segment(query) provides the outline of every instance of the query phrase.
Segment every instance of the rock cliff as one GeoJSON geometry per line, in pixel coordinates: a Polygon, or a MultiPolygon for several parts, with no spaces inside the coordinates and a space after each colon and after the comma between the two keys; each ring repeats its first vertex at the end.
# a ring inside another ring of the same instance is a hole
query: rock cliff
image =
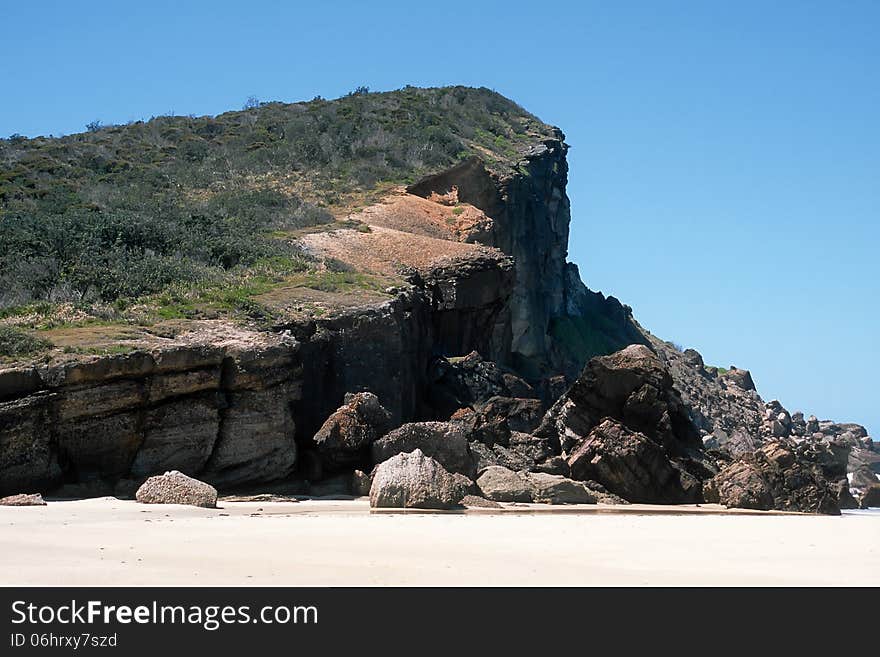
{"type": "MultiPolygon", "coordinates": [[[[696,351],[681,352],[639,327],[627,305],[586,288],[575,265],[566,261],[571,212],[566,190],[568,167],[563,133],[553,129],[521,144],[503,168],[475,155],[410,185],[391,188],[375,203],[353,210],[338,222],[292,237],[323,273],[353,272],[389,281],[387,289],[366,292],[282,286],[260,301],[273,307],[270,321],[181,320],[126,332],[124,352],[90,355],[56,348],[38,362],[19,361],[0,370],[0,493],[130,494],[147,478],[173,469],[226,489],[297,476],[311,480],[344,467],[369,467],[370,449],[387,457],[402,444],[421,449],[451,471],[474,478],[487,466],[529,471],[562,483],[582,497],[673,502],[701,500],[701,483],[713,478],[725,461],[756,452],[768,439],[825,439],[848,444],[853,455],[846,470],[855,488],[871,486],[873,473],[863,427],[818,421],[761,400],[747,371],[707,368],[696,351]],[[348,394],[370,392],[388,413],[388,426],[353,436],[341,435],[353,421],[343,405],[348,394]],[[448,461],[435,443],[457,435],[456,460],[448,461]],[[425,420],[450,421],[450,425],[406,424],[425,420]],[[722,454],[721,461],[706,458],[707,449],[722,454]],[[607,356],[629,346],[623,356],[607,356]]],[[[779,486],[763,498],[789,499],[779,486]]]]}

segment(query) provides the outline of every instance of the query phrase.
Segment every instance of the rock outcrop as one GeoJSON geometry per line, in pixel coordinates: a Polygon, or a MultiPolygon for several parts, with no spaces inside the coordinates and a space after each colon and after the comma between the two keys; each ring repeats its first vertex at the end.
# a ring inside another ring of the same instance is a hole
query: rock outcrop
{"type": "Polygon", "coordinates": [[[771,441],[756,451],[730,464],[705,484],[704,493],[706,501],[720,503],[729,507],[768,510],[773,509],[811,513],[840,514],[839,493],[828,475],[840,474],[840,470],[835,470],[832,458],[822,461],[828,454],[816,445],[799,444],[789,440],[771,441]]]}
{"type": "Polygon", "coordinates": [[[629,501],[648,502],[671,502],[700,501],[699,477],[711,471],[711,465],[702,456],[702,443],[673,384],[670,375],[656,355],[643,345],[633,345],[611,355],[592,359],[567,393],[550,409],[535,435],[549,441],[566,459],[572,478],[596,481],[613,493],[629,501]]]}
{"type": "Polygon", "coordinates": [[[685,492],[682,483],[680,470],[674,466],[663,447],[643,434],[632,430],[612,419],[606,419],[592,430],[573,450],[568,459],[571,476],[576,479],[597,481],[612,492],[631,502],[663,503],[689,501],[699,501],[699,497],[685,492]]]}
{"type": "Polygon", "coordinates": [[[176,471],[171,471],[158,476],[151,477],[144,482],[137,491],[136,498],[138,502],[146,504],[178,504],[212,508],[216,507],[218,494],[216,489],[210,485],[176,471]]]}
{"type": "Polygon", "coordinates": [[[295,428],[290,404],[300,397],[301,382],[297,342],[279,335],[251,332],[220,322],[205,322],[196,329],[151,350],[0,371],[0,494],[26,488],[47,491],[65,482],[136,480],[171,469],[185,469],[212,483],[227,486],[278,479],[291,473],[296,459],[295,428]]]}
{"type": "Polygon", "coordinates": [[[404,489],[411,484],[380,486],[365,472],[392,462],[419,473],[412,490],[432,503],[449,504],[451,487],[435,492],[424,477],[438,466],[455,479],[490,473],[509,497],[552,501],[580,499],[680,502],[700,500],[703,490],[730,503],[833,511],[823,496],[827,493],[843,506],[875,485],[879,459],[863,426],[817,420],[760,398],[750,371],[707,366],[696,350],[680,350],[652,336],[634,321],[630,307],[587,288],[566,256],[570,217],[564,135],[547,127],[517,140],[512,158],[500,167],[473,157],[427,177],[352,216],[356,226],[303,235],[302,244],[315,260],[394,280],[391,288],[336,295],[310,289],[307,300],[281,295],[280,311],[259,325],[217,320],[181,321],[168,337],[154,328],[131,353],[101,356],[65,355],[0,370],[0,495],[28,490],[105,494],[131,490],[151,475],[176,468],[225,489],[297,476],[307,491],[404,489]],[[793,463],[763,454],[769,440],[795,442],[793,463]],[[299,312],[314,302],[316,312],[299,312]]]}
{"type": "Polygon", "coordinates": [[[449,509],[458,507],[468,491],[469,481],[462,476],[449,473],[435,460],[426,456],[420,449],[411,452],[398,454],[380,464],[374,472],[370,495],[370,507],[387,508],[449,509]]]}

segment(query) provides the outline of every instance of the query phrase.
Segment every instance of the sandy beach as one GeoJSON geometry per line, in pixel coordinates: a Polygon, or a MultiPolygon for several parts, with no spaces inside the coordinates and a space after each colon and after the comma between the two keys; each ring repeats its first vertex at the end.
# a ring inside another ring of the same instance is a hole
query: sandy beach
{"type": "Polygon", "coordinates": [[[144,505],[112,498],[50,502],[47,507],[0,508],[0,583],[8,586],[31,585],[862,585],[880,585],[880,515],[845,515],[841,517],[719,513],[711,507],[628,507],[557,507],[525,505],[493,513],[370,513],[367,501],[227,502],[213,510],[170,505],[144,505]]]}

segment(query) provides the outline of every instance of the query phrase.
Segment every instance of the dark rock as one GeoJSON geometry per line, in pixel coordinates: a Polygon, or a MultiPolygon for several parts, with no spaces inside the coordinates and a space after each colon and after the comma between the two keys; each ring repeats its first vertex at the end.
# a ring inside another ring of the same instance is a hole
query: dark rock
{"type": "Polygon", "coordinates": [[[880,507],[880,483],[875,483],[866,489],[860,499],[860,507],[864,509],[880,507]]]}
{"type": "Polygon", "coordinates": [[[707,482],[704,488],[704,496],[707,501],[720,503],[726,506],[767,510],[771,509],[836,515],[840,512],[838,504],[839,492],[836,485],[828,481],[825,474],[828,465],[822,461],[822,451],[814,445],[796,443],[785,439],[768,443],[760,449],[724,467],[714,478],[707,482]]]}
{"type": "Polygon", "coordinates": [[[725,451],[731,458],[738,458],[746,454],[754,452],[760,445],[760,441],[755,438],[743,429],[736,429],[729,435],[723,430],[717,428],[712,435],[715,440],[714,448],[725,451]]]}
{"type": "Polygon", "coordinates": [[[850,510],[859,508],[859,503],[851,492],[847,481],[844,480],[836,484],[838,507],[842,510],[850,510]]]}
{"type": "Polygon", "coordinates": [[[350,498],[353,494],[352,488],[353,480],[351,474],[344,473],[340,473],[318,481],[309,481],[308,493],[311,497],[336,499],[341,498],[350,498]]]}
{"type": "Polygon", "coordinates": [[[732,366],[722,377],[725,382],[732,384],[745,391],[755,391],[756,389],[755,385],[749,370],[739,369],[732,366]]]}
{"type": "Polygon", "coordinates": [[[331,470],[361,464],[368,460],[370,446],[390,429],[391,414],[382,407],[376,395],[368,392],[363,392],[346,396],[345,403],[326,420],[314,437],[324,468],[331,470]]]}
{"type": "Polygon", "coordinates": [[[372,455],[373,463],[380,464],[398,453],[409,452],[419,449],[426,455],[436,460],[447,470],[458,473],[472,479],[476,472],[475,459],[469,447],[467,436],[462,427],[454,423],[444,422],[419,422],[405,424],[390,432],[375,442],[372,447],[372,455]]]}
{"type": "Polygon", "coordinates": [[[470,442],[470,448],[475,460],[475,467],[478,472],[490,466],[498,465],[513,470],[532,470],[537,468],[535,460],[527,454],[517,449],[496,445],[489,447],[480,442],[470,442]]]}
{"type": "Polygon", "coordinates": [[[214,487],[206,483],[185,475],[177,471],[171,471],[164,474],[151,477],[145,481],[137,491],[136,498],[138,502],[146,504],[183,504],[211,508],[215,508],[218,494],[214,487]]]}
{"type": "Polygon", "coordinates": [[[572,453],[568,460],[573,479],[597,481],[613,493],[631,502],[657,502],[670,503],[688,501],[699,501],[685,495],[679,472],[672,464],[661,446],[643,434],[633,431],[616,421],[607,419],[591,432],[572,453]]]}
{"type": "Polygon", "coordinates": [[[0,499],[0,506],[46,506],[46,503],[40,494],[18,494],[1,498],[0,499]]]}
{"type": "Polygon", "coordinates": [[[698,433],[672,384],[672,379],[657,356],[643,345],[632,345],[609,356],[594,358],[587,365],[578,379],[569,390],[548,412],[535,434],[541,437],[555,438],[563,452],[570,452],[606,417],[616,419],[635,431],[642,433],[661,446],[671,455],[679,453],[688,448],[700,449],[702,442],[698,433]]]}
{"type": "Polygon", "coordinates": [[[57,398],[56,394],[40,392],[25,398],[0,403],[0,495],[12,494],[20,490],[46,490],[60,483],[63,473],[59,463],[57,450],[53,436],[53,406],[57,398]]]}
{"type": "Polygon", "coordinates": [[[532,433],[540,423],[543,415],[543,405],[538,399],[515,398],[495,396],[477,408],[468,420],[473,438],[489,446],[496,444],[509,445],[511,432],[532,433]]]}
{"type": "Polygon", "coordinates": [[[523,379],[509,372],[502,373],[502,380],[506,389],[511,397],[521,399],[525,398],[538,399],[538,392],[528,383],[523,379]]]}
{"type": "Polygon", "coordinates": [[[412,452],[398,454],[379,464],[374,472],[370,495],[370,503],[372,507],[447,509],[457,507],[467,493],[467,484],[463,477],[449,473],[435,460],[426,456],[419,448],[412,452]]]}
{"type": "Polygon", "coordinates": [[[612,493],[603,486],[597,482],[591,481],[580,482],[591,492],[597,503],[613,505],[626,505],[630,503],[619,496],[612,493]]]}
{"type": "Polygon", "coordinates": [[[474,406],[487,401],[493,396],[504,396],[508,394],[502,371],[494,362],[484,360],[480,354],[475,351],[463,357],[452,359],[436,359],[431,366],[432,386],[440,415],[448,416],[458,408],[474,406]]]}
{"type": "Polygon", "coordinates": [[[705,483],[703,494],[706,501],[710,503],[719,503],[729,507],[764,510],[772,509],[774,502],[772,493],[759,468],[750,463],[743,461],[737,461],[726,468],[713,479],[705,483]]]}
{"type": "Polygon", "coordinates": [[[499,509],[504,508],[499,503],[476,495],[467,495],[461,500],[460,504],[465,507],[486,508],[490,508],[499,509]]]}
{"type": "Polygon", "coordinates": [[[104,497],[114,495],[117,487],[106,480],[97,479],[66,484],[52,490],[51,497],[66,499],[84,499],[104,497]]]}
{"type": "Polygon", "coordinates": [[[352,494],[356,496],[367,496],[370,494],[370,490],[372,483],[372,476],[359,470],[355,470],[352,475],[352,481],[351,486],[352,494]]]}
{"type": "Polygon", "coordinates": [[[865,449],[851,449],[847,464],[847,472],[849,476],[851,487],[859,489],[865,489],[879,482],[874,470],[874,466],[877,462],[876,455],[869,450],[865,449]]]}
{"type": "Polygon", "coordinates": [[[536,465],[535,470],[538,472],[543,472],[548,474],[561,475],[568,477],[570,476],[570,469],[567,460],[561,456],[551,456],[544,461],[536,465]]]}

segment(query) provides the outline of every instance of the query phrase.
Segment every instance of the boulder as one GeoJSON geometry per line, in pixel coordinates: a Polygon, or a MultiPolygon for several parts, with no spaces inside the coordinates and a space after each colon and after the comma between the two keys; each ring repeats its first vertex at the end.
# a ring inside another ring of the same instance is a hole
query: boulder
{"type": "Polygon", "coordinates": [[[718,429],[712,434],[717,442],[717,449],[721,450],[733,458],[738,458],[746,454],[753,452],[760,446],[760,442],[756,439],[744,429],[739,428],[732,431],[729,436],[725,431],[718,429]]]}
{"type": "Polygon", "coordinates": [[[839,501],[840,497],[839,486],[841,481],[829,481],[826,474],[834,471],[824,459],[823,447],[808,443],[799,444],[788,438],[769,442],[755,452],[727,465],[713,478],[704,484],[704,496],[707,501],[720,503],[730,507],[770,510],[770,509],[836,515],[840,513],[839,501]]]}
{"type": "Polygon", "coordinates": [[[150,477],[137,489],[136,498],[138,502],[148,504],[181,504],[212,508],[216,508],[217,496],[217,491],[213,486],[183,474],[178,471],[169,471],[162,475],[150,477]]]}
{"type": "Polygon", "coordinates": [[[333,470],[362,464],[368,458],[370,446],[390,429],[391,415],[380,403],[377,396],[369,392],[346,395],[345,403],[327,418],[313,438],[325,469],[333,470]]]}
{"type": "Polygon", "coordinates": [[[480,442],[475,441],[470,443],[471,452],[474,456],[477,473],[490,466],[501,466],[516,471],[538,469],[535,460],[518,449],[496,445],[489,447],[480,442]]]}
{"type": "Polygon", "coordinates": [[[661,446],[668,455],[682,453],[688,449],[699,449],[703,446],[701,438],[672,382],[672,378],[660,359],[644,345],[632,345],[613,354],[592,359],[566,394],[558,400],[545,416],[535,435],[546,438],[557,444],[562,452],[569,453],[605,418],[612,418],[634,431],[643,434],[661,446]]]}
{"type": "Polygon", "coordinates": [[[531,484],[524,474],[520,472],[516,472],[501,466],[489,466],[481,472],[476,481],[477,486],[486,498],[499,502],[533,502],[533,489],[531,484]]]}
{"type": "Polygon", "coordinates": [[[570,469],[567,460],[561,456],[552,456],[537,464],[534,471],[566,476],[566,477],[570,476],[570,469]]]}
{"type": "Polygon", "coordinates": [[[469,447],[467,434],[459,424],[447,422],[417,422],[405,424],[390,432],[372,444],[372,458],[374,464],[380,464],[398,453],[411,452],[419,448],[425,455],[437,460],[447,471],[459,473],[472,480],[476,472],[475,459],[469,447]]]}
{"type": "Polygon", "coordinates": [[[18,494],[0,498],[0,506],[47,506],[41,495],[37,493],[38,494],[18,494]]]}
{"type": "Polygon", "coordinates": [[[842,510],[850,510],[859,508],[859,501],[854,497],[846,480],[843,480],[836,485],[838,507],[842,510]]]}
{"type": "Polygon", "coordinates": [[[360,470],[355,470],[352,474],[351,491],[353,496],[367,496],[370,494],[370,490],[372,483],[372,476],[360,470]]]}
{"type": "Polygon", "coordinates": [[[467,495],[461,500],[460,504],[465,507],[486,508],[490,508],[499,509],[503,508],[499,503],[476,495],[467,495]]]}
{"type": "Polygon", "coordinates": [[[535,430],[541,422],[543,414],[543,406],[540,400],[535,399],[494,396],[482,405],[478,406],[469,422],[471,425],[473,438],[489,446],[497,444],[508,445],[512,431],[528,434],[535,430]]]}
{"type": "Polygon", "coordinates": [[[570,455],[568,461],[572,478],[579,480],[592,480],[600,483],[611,492],[631,502],[666,503],[696,501],[687,497],[682,487],[679,470],[672,464],[661,446],[643,434],[632,430],[612,419],[606,419],[590,433],[570,455]]]}
{"type": "Polygon", "coordinates": [[[379,464],[375,470],[370,491],[370,506],[378,508],[403,508],[446,509],[458,507],[467,492],[469,482],[464,477],[450,473],[436,460],[425,455],[419,448],[411,452],[398,454],[379,464]]]}
{"type": "Polygon", "coordinates": [[[476,482],[477,486],[486,498],[499,502],[517,502],[526,503],[530,502],[556,504],[595,504],[596,496],[584,483],[572,480],[563,476],[537,472],[516,472],[500,466],[491,466],[482,471],[476,482]]]}
{"type": "Polygon", "coordinates": [[[757,390],[749,370],[739,369],[732,366],[726,373],[721,376],[722,380],[728,383],[736,386],[742,390],[749,391],[757,390]]]}
{"type": "Polygon", "coordinates": [[[710,503],[718,503],[728,507],[764,510],[772,509],[774,503],[769,484],[765,481],[759,468],[747,462],[738,461],[726,468],[714,478],[705,483],[703,493],[705,500],[710,503]]]}
{"type": "Polygon", "coordinates": [[[880,483],[875,483],[866,489],[860,499],[860,507],[864,509],[880,507],[880,483]]]}
{"type": "Polygon", "coordinates": [[[537,472],[528,474],[527,478],[532,488],[534,502],[554,504],[595,504],[597,499],[583,483],[558,475],[537,472]]]}

